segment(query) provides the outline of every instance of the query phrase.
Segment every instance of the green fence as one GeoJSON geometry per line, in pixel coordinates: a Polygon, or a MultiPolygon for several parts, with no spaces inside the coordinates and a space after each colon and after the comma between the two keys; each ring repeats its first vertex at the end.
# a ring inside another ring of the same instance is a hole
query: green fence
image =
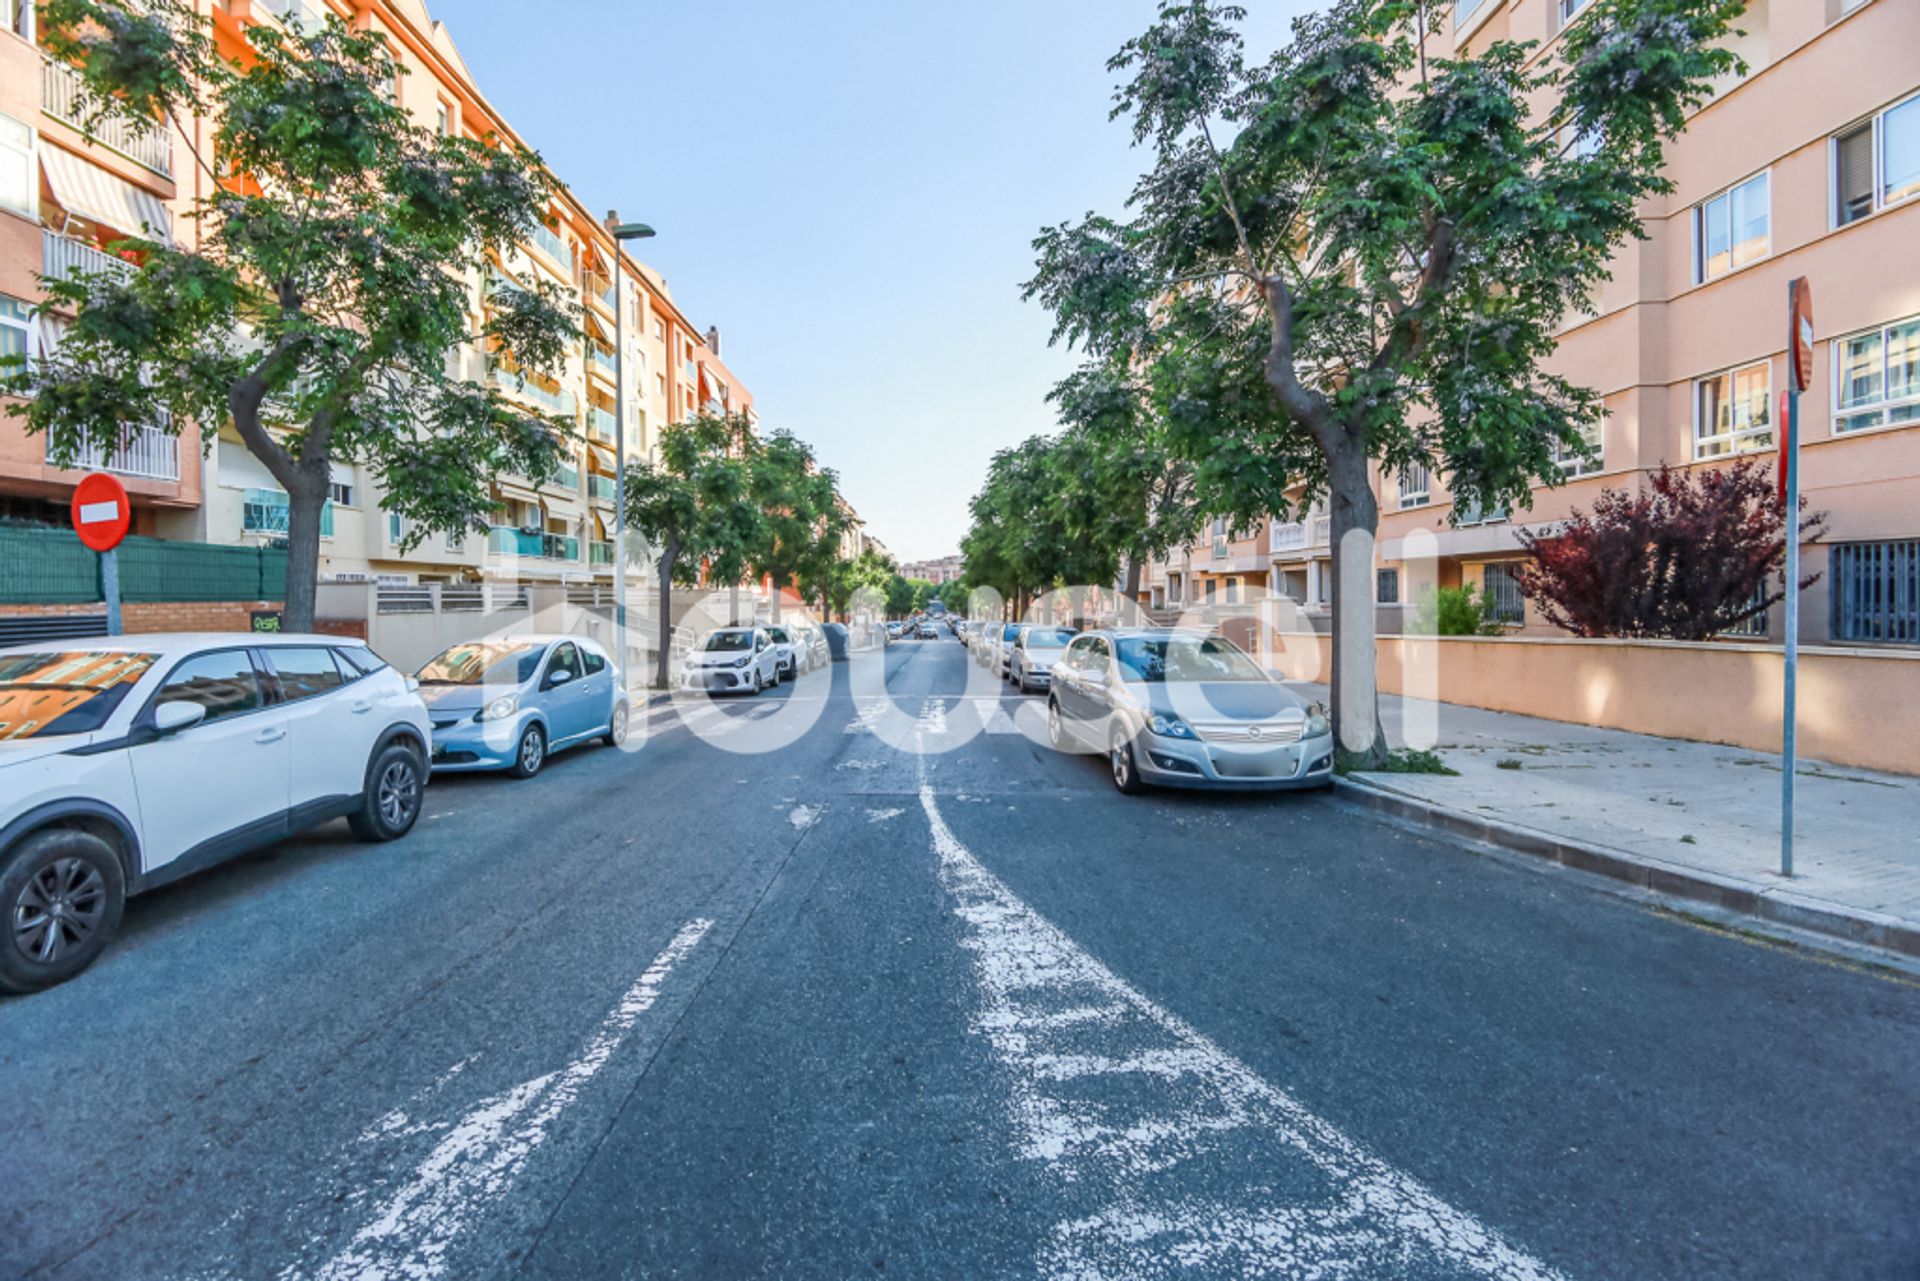
{"type": "MultiPolygon", "coordinates": [[[[129,536],[118,551],[123,602],[206,601],[275,601],[284,599],[287,553],[281,548],[220,546],[129,536]]],[[[69,604],[102,601],[97,555],[84,547],[71,530],[33,526],[0,526],[0,604],[69,604]]]]}

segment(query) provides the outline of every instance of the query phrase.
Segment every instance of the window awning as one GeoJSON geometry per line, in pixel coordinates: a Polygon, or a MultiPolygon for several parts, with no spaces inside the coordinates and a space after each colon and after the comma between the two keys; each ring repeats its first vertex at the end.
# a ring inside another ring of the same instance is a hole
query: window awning
{"type": "Polygon", "coordinates": [[[499,497],[538,506],[542,500],[538,492],[526,484],[495,477],[492,484],[499,497]]]}
{"type": "Polygon", "coordinates": [[[587,447],[590,460],[601,474],[612,476],[617,472],[617,459],[612,451],[591,443],[587,447]]]}
{"type": "Polygon", "coordinates": [[[128,235],[141,235],[171,246],[170,218],[163,202],[156,196],[57,147],[45,145],[39,151],[49,181],[60,204],[70,212],[128,235]]]}
{"type": "Polygon", "coordinates": [[[609,349],[613,347],[613,340],[592,311],[586,311],[585,316],[585,330],[590,337],[609,349]]]}

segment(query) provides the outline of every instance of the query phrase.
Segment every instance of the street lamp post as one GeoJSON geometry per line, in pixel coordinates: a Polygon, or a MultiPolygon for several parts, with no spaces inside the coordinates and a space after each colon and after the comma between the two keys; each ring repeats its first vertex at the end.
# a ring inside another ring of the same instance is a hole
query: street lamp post
{"type": "Polygon", "coordinates": [[[616,316],[616,475],[616,513],[614,545],[616,648],[623,683],[628,680],[626,561],[625,525],[626,521],[625,492],[626,453],[625,418],[627,384],[625,374],[624,316],[624,242],[652,237],[656,232],[644,223],[621,224],[615,211],[609,211],[605,225],[615,241],[613,269],[614,308],[616,316]]]}

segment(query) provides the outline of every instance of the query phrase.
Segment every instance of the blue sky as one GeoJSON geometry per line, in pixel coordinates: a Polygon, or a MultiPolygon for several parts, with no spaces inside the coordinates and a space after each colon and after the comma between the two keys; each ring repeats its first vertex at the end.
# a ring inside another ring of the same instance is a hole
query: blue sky
{"type": "MultiPolygon", "coordinates": [[[[1117,212],[1147,157],[1130,149],[1126,125],[1106,120],[1112,84],[1104,61],[1153,18],[1153,0],[978,0],[967,5],[840,0],[733,0],[725,5],[586,0],[555,8],[494,0],[428,0],[432,13],[449,27],[482,91],[594,212],[611,208],[660,230],[644,249],[697,326],[720,325],[725,359],[754,392],[764,429],[785,428],[811,442],[876,535],[905,560],[957,551],[970,498],[993,451],[1055,425],[1044,396],[1074,358],[1047,345],[1048,316],[1018,295],[1032,264],[1031,239],[1042,226],[1096,209],[1117,212]]],[[[1285,40],[1290,18],[1311,0],[1250,0],[1249,53],[1260,57],[1285,40]]]]}

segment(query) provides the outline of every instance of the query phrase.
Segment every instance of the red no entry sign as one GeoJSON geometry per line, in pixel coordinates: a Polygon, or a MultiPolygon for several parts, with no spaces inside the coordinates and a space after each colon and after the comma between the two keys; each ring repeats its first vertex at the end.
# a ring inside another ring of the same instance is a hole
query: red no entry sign
{"type": "Polygon", "coordinates": [[[83,544],[97,552],[105,553],[115,548],[125,537],[130,523],[131,509],[126,491],[118,480],[108,474],[92,473],[84,477],[75,489],[71,505],[71,514],[74,527],[83,544]]]}

